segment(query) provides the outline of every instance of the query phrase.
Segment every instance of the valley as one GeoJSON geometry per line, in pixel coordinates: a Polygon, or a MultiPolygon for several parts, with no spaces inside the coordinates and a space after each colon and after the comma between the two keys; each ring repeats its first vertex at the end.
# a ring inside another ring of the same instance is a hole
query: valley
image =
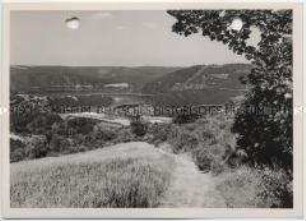
{"type": "MultiPolygon", "coordinates": [[[[188,67],[73,67],[51,66],[11,66],[10,121],[11,206],[21,208],[40,208],[44,207],[61,208],[178,208],[182,207],[197,208],[256,207],[270,207],[275,204],[282,203],[277,196],[262,197],[263,190],[257,183],[263,183],[266,189],[272,188],[263,173],[255,168],[244,166],[243,162],[247,156],[246,152],[237,148],[236,137],[232,130],[236,111],[228,111],[227,106],[234,109],[240,106],[247,88],[242,82],[244,77],[249,74],[251,66],[247,64],[229,64],[225,65],[199,65],[188,67]]],[[[272,183],[278,182],[277,173],[268,171],[272,183]]]]}

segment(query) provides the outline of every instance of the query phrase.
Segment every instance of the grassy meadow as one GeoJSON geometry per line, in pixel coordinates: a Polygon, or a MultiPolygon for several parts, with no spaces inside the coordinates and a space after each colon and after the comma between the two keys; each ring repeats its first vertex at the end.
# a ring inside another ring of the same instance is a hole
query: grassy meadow
{"type": "Polygon", "coordinates": [[[119,147],[106,148],[102,150],[90,151],[83,155],[79,154],[72,155],[55,158],[47,158],[34,161],[27,161],[14,164],[11,165],[11,207],[54,208],[82,208],[87,207],[91,208],[108,207],[116,208],[117,207],[126,208],[156,207],[158,206],[168,186],[171,175],[171,169],[174,165],[172,159],[155,150],[150,145],[142,145],[135,143],[130,143],[127,145],[119,147]]]}

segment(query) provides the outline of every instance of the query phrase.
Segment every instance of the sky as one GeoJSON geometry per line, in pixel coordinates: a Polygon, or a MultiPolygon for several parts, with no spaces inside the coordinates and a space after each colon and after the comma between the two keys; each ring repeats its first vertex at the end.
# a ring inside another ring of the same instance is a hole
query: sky
{"type": "Polygon", "coordinates": [[[10,35],[11,41],[10,45],[11,61],[11,65],[56,65],[79,66],[187,66],[201,64],[245,63],[248,61],[242,56],[236,55],[220,42],[211,41],[198,34],[187,37],[181,36],[171,31],[171,27],[175,23],[175,19],[164,11],[142,11],[16,11],[11,13],[11,30],[10,35]],[[79,29],[71,29],[66,26],[65,20],[74,17],[79,18],[80,24],[79,29]]]}

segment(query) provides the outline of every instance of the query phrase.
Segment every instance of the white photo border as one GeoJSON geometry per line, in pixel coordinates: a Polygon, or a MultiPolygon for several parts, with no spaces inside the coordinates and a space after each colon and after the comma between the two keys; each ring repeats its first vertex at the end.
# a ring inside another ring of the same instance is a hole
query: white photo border
{"type": "Polygon", "coordinates": [[[5,110],[1,115],[0,139],[1,149],[1,188],[3,216],[6,218],[108,218],[148,218],[152,219],[163,218],[193,218],[191,219],[203,218],[302,218],[303,214],[303,123],[303,111],[295,111],[294,118],[294,179],[293,183],[294,189],[294,204],[293,209],[262,209],[256,208],[252,209],[242,208],[170,208],[128,209],[113,209],[103,208],[99,209],[87,208],[78,209],[70,208],[60,209],[56,208],[10,208],[10,184],[9,179],[10,175],[9,152],[9,86],[10,56],[10,23],[9,18],[12,11],[24,10],[39,11],[44,10],[48,11],[55,10],[142,10],[192,9],[293,9],[293,82],[294,92],[293,98],[294,110],[299,110],[303,105],[303,73],[302,66],[303,58],[302,35],[303,31],[302,20],[302,13],[303,7],[302,3],[294,2],[289,3],[261,2],[242,2],[234,1],[224,2],[226,0],[213,2],[192,0],[192,1],[147,2],[111,1],[107,1],[96,3],[75,3],[71,2],[61,3],[4,3],[3,8],[2,41],[2,63],[0,95],[1,108],[5,110]]]}

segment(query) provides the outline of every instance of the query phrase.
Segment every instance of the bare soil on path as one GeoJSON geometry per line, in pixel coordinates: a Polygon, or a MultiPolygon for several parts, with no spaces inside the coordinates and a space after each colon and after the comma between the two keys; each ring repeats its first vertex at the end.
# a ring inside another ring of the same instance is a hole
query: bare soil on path
{"type": "Polygon", "coordinates": [[[165,208],[226,208],[225,202],[223,198],[220,194],[215,188],[218,181],[218,178],[209,173],[205,173],[201,172],[192,160],[188,154],[182,154],[178,155],[174,155],[176,163],[176,167],[169,187],[160,206],[160,207],[165,208]]]}

